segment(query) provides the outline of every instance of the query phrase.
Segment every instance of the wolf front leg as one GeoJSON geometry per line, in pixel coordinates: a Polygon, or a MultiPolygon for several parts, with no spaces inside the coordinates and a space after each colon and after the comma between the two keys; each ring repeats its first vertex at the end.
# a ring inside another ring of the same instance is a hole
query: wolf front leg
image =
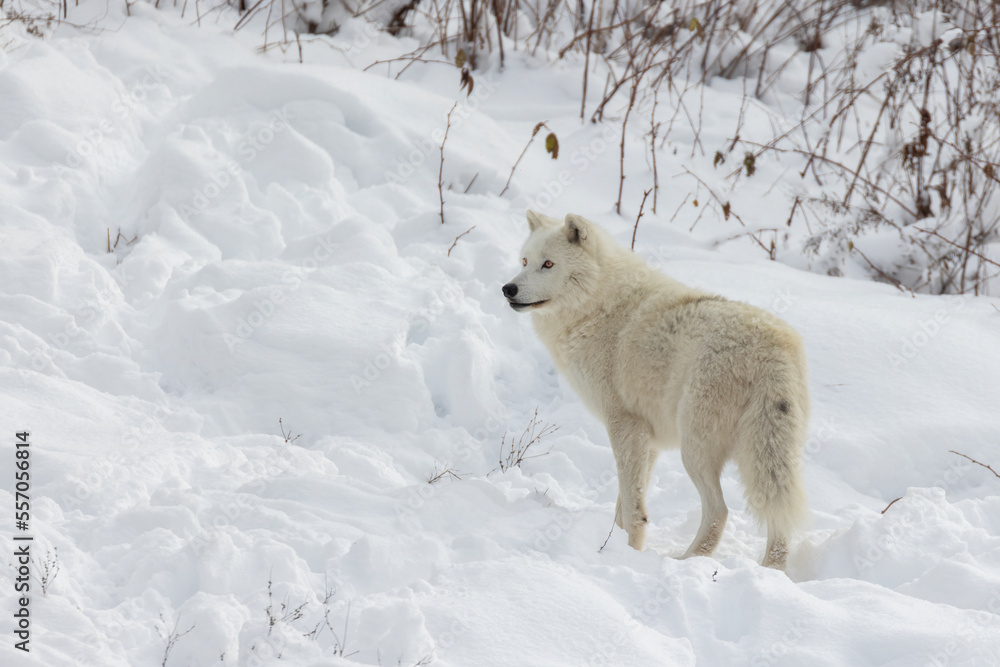
{"type": "Polygon", "coordinates": [[[619,491],[616,507],[615,523],[627,532],[629,546],[642,551],[648,519],[645,504],[645,498],[657,452],[651,447],[652,431],[646,422],[630,414],[620,414],[608,420],[607,429],[615,458],[618,475],[619,491]]]}

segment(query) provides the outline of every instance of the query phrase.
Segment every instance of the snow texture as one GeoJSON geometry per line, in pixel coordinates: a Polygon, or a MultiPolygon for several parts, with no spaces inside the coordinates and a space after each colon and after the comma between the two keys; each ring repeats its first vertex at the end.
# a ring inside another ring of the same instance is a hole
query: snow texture
{"type": "MultiPolygon", "coordinates": [[[[138,3],[130,8],[85,4],[69,11],[78,24],[101,14],[100,32],[55,25],[46,41],[25,36],[0,55],[0,380],[3,450],[0,484],[4,549],[11,549],[14,432],[31,431],[33,568],[58,559],[60,570],[45,592],[33,580],[31,653],[13,649],[14,566],[0,570],[0,609],[6,610],[0,664],[22,667],[159,665],[173,631],[167,665],[623,665],[968,665],[1000,665],[1000,478],[949,449],[1000,469],[1000,315],[996,298],[906,296],[889,285],[813,274],[771,261],[750,242],[718,243],[742,231],[731,221],[674,212],[697,186],[683,168],[710,175],[712,152],[694,157],[680,127],[659,155],[659,211],[645,211],[635,250],[679,280],[777,312],[803,334],[809,355],[813,422],[804,465],[813,522],[791,549],[788,574],[759,567],[765,536],[746,511],[735,467],[723,473],[730,518],[715,558],[677,559],[699,525],[699,499],[675,452],[660,458],[649,495],[650,529],[645,552],[633,551],[612,524],[617,485],[607,435],[553,368],[529,321],[506,306],[499,287],[517,272],[527,207],[591,217],[628,245],[642,192],[651,182],[639,121],[629,133],[623,214],[615,216],[620,123],[579,123],[579,63],[572,55],[552,68],[510,49],[505,70],[477,72],[474,95],[458,91],[458,72],[441,64],[412,67],[401,79],[357,67],[413,47],[349,19],[332,42],[305,42],[303,65],[294,51],[255,53],[255,36],[138,3]],[[540,422],[558,426],[519,467],[496,471],[501,445],[523,432],[537,408],[540,422]],[[558,161],[535,140],[503,197],[498,196],[535,123],[544,119],[560,138],[558,161]],[[437,179],[445,117],[457,100],[444,152],[445,224],[439,218],[437,179]]],[[[705,89],[704,146],[722,146],[739,112],[742,89],[720,80],[705,89]]],[[[760,160],[760,191],[738,203],[743,219],[765,228],[786,205],[769,187],[788,166],[760,160]]],[[[782,113],[757,102],[746,112],[748,129],[782,113]]]]}

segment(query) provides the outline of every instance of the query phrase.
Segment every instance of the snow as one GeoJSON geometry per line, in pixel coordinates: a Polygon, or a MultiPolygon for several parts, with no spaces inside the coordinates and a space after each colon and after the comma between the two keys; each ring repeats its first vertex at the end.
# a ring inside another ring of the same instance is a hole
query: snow
{"type": "MultiPolygon", "coordinates": [[[[812,425],[805,466],[813,522],[792,550],[787,574],[759,567],[765,536],[746,511],[734,467],[722,479],[731,515],[716,557],[677,560],[698,527],[699,499],[676,454],[663,455],[653,477],[647,550],[636,553],[612,524],[617,485],[607,435],[554,370],[528,319],[507,308],[499,288],[516,270],[528,207],[588,215],[629,245],[640,198],[652,181],[639,120],[629,129],[622,217],[614,215],[621,125],[579,123],[579,62],[551,68],[521,52],[509,52],[506,70],[478,73],[474,95],[458,91],[458,71],[436,64],[410,68],[398,81],[381,68],[354,67],[412,48],[351,21],[334,40],[341,52],[311,41],[298,52],[255,54],[253,36],[140,4],[107,7],[103,32],[57,26],[49,39],[22,38],[0,57],[0,385],[4,442],[31,431],[33,567],[58,557],[60,571],[44,593],[33,581],[31,653],[16,650],[11,629],[0,643],[0,662],[17,666],[159,664],[176,628],[167,665],[676,665],[1000,665],[1000,478],[950,450],[1000,465],[1000,312],[995,298],[911,296],[885,284],[824,276],[772,261],[748,240],[719,244],[744,229],[685,201],[712,199],[684,168],[719,186],[711,162],[739,114],[743,88],[719,80],[705,90],[704,156],[680,124],[659,156],[660,210],[645,210],[635,250],[679,280],[772,310],[803,332],[810,364],[812,425]],[[519,467],[497,470],[501,442],[523,432],[537,409],[539,422],[558,426],[519,467]],[[498,197],[536,122],[543,120],[560,137],[561,157],[553,162],[536,137],[504,197],[498,197]],[[438,171],[446,115],[457,101],[445,147],[445,224],[439,218],[438,171]]],[[[770,227],[784,192],[763,186],[734,194],[733,207],[752,228],[770,227]]],[[[748,134],[780,117],[780,106],[755,102],[746,109],[748,134]]],[[[14,504],[13,448],[4,445],[0,505],[14,504]]],[[[796,165],[760,160],[760,184],[777,182],[796,165]]],[[[15,609],[13,558],[0,586],[0,608],[15,609]]],[[[105,12],[83,2],[77,21],[105,12]]]]}

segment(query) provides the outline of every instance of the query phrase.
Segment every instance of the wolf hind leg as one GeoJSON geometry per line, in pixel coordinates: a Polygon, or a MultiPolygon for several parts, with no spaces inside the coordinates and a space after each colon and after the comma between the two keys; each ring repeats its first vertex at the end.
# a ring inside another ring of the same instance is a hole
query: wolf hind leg
{"type": "Polygon", "coordinates": [[[699,493],[702,505],[700,526],[694,539],[682,558],[688,558],[694,556],[710,556],[715,550],[723,534],[728,515],[728,509],[724,499],[720,481],[724,460],[716,460],[711,449],[689,439],[682,443],[682,461],[687,472],[699,493]]]}

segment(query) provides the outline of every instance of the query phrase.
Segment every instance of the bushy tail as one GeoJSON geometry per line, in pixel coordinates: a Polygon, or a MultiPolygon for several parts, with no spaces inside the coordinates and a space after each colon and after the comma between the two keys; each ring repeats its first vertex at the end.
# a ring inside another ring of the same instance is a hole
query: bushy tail
{"type": "Polygon", "coordinates": [[[738,430],[741,441],[737,444],[735,456],[744,484],[748,505],[760,521],[768,527],[768,551],[774,546],[784,548],[789,537],[805,523],[808,513],[808,503],[802,478],[801,461],[808,428],[808,395],[803,375],[788,368],[788,373],[781,373],[762,383],[740,421],[738,430]]]}

